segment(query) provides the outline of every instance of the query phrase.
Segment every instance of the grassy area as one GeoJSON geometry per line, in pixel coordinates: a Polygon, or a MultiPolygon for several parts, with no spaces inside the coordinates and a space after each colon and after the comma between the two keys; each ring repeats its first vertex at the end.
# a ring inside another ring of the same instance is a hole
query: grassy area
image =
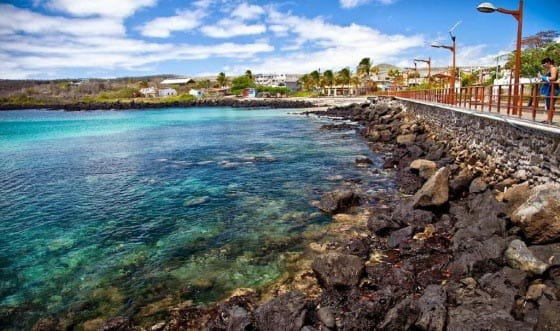
{"type": "Polygon", "coordinates": [[[299,91],[290,95],[292,97],[304,97],[315,98],[319,96],[318,92],[310,91],[299,91]]]}

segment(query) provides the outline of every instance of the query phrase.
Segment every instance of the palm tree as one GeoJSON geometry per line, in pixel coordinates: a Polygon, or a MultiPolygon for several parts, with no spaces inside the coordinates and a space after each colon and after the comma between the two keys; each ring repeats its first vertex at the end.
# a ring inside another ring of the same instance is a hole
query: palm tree
{"type": "Polygon", "coordinates": [[[228,79],[225,74],[224,72],[220,72],[217,77],[217,82],[221,88],[222,88],[227,85],[228,81],[228,79]]]}
{"type": "MultiPolygon", "coordinates": [[[[367,86],[370,80],[371,65],[371,61],[370,58],[363,58],[359,63],[357,67],[357,75],[361,81],[362,82],[367,86]]],[[[366,91],[367,93],[367,89],[366,87],[366,91]]]]}
{"type": "Polygon", "coordinates": [[[326,85],[329,85],[331,90],[335,79],[334,74],[332,70],[327,70],[323,73],[323,77],[326,85]]]}
{"type": "Polygon", "coordinates": [[[309,90],[311,85],[312,85],[312,80],[309,74],[304,74],[299,80],[299,81],[302,86],[304,90],[309,90]]]}
{"type": "Polygon", "coordinates": [[[354,85],[355,89],[355,91],[357,91],[360,84],[361,84],[361,80],[359,76],[357,75],[353,75],[350,80],[351,84],[354,85]]]}
{"type": "Polygon", "coordinates": [[[253,80],[253,75],[251,71],[252,70],[247,69],[249,70],[246,70],[245,75],[246,76],[250,79],[253,80]]]}
{"type": "Polygon", "coordinates": [[[308,75],[310,76],[315,88],[319,85],[320,81],[320,74],[318,70],[314,70],[308,75]]]}
{"type": "Polygon", "coordinates": [[[351,73],[349,68],[342,68],[337,74],[338,77],[341,84],[344,86],[345,84],[348,85],[350,84],[351,77],[351,73]]]}

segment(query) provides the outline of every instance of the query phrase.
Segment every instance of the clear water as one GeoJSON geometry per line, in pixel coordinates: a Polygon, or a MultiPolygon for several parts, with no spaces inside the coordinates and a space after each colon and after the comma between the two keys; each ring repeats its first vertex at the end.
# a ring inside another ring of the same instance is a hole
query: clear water
{"type": "Polygon", "coordinates": [[[323,120],[290,114],[290,110],[256,110],[221,108],[175,108],[163,110],[74,112],[44,111],[0,111],[0,324],[12,329],[27,328],[40,318],[51,315],[62,316],[71,323],[123,314],[148,317],[157,305],[170,305],[189,300],[199,303],[208,303],[222,298],[235,288],[266,286],[283,274],[282,253],[301,250],[305,243],[301,235],[306,229],[330,221],[307,203],[327,191],[340,187],[341,183],[327,180],[328,176],[360,177],[374,190],[390,186],[387,178],[353,166],[356,154],[369,155],[379,167],[380,158],[372,154],[356,134],[318,130],[323,120]]]}

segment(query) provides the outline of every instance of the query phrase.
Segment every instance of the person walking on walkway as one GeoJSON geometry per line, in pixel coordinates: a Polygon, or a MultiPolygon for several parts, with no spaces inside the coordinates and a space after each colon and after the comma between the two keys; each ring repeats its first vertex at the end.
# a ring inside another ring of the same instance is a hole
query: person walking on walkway
{"type": "Polygon", "coordinates": [[[546,110],[550,110],[551,104],[553,108],[557,97],[560,92],[560,88],[558,82],[558,68],[554,64],[554,60],[547,57],[542,60],[541,62],[544,67],[546,72],[541,78],[544,83],[541,87],[540,94],[544,96],[545,100],[546,110]],[[554,94],[552,94],[551,89],[554,89],[554,94]]]}

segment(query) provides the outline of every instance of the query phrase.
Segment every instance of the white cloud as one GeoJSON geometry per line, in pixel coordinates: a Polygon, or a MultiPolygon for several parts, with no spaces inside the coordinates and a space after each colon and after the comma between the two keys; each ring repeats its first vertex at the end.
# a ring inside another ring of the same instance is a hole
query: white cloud
{"type": "Polygon", "coordinates": [[[235,8],[231,14],[232,17],[238,18],[244,20],[252,20],[260,18],[265,12],[263,8],[261,6],[255,5],[249,5],[248,3],[244,2],[235,8]]]}
{"type": "Polygon", "coordinates": [[[266,32],[266,26],[262,24],[246,24],[241,21],[226,18],[219,21],[214,25],[205,26],[200,29],[204,34],[210,37],[217,38],[228,38],[237,36],[252,35],[257,35],[266,32]]]}
{"type": "Polygon", "coordinates": [[[46,16],[12,6],[0,4],[0,35],[11,34],[21,32],[35,34],[46,34],[61,33],[75,35],[124,35],[125,29],[120,20],[108,18],[80,19],[76,19],[60,17],[46,16]]]}
{"type": "Polygon", "coordinates": [[[57,10],[77,16],[96,16],[117,17],[122,18],[130,16],[139,9],[145,7],[150,7],[156,4],[157,0],[50,0],[48,3],[49,8],[57,10]]]}
{"type": "Polygon", "coordinates": [[[9,5],[0,5],[0,60],[3,64],[0,68],[0,78],[22,79],[39,75],[44,78],[54,75],[61,69],[86,69],[110,71],[115,70],[128,70],[141,71],[162,62],[174,60],[183,61],[221,57],[225,58],[244,59],[255,57],[258,53],[270,52],[275,49],[265,40],[248,43],[225,43],[202,45],[179,43],[158,43],[135,39],[127,38],[120,19],[99,18],[73,19],[43,15],[9,5]]]}
{"type": "MultiPolygon", "coordinates": [[[[255,72],[286,72],[305,73],[319,68],[326,69],[339,69],[347,66],[354,68],[362,57],[370,57],[374,63],[384,62],[407,50],[425,45],[424,38],[419,35],[410,36],[398,35],[386,35],[377,30],[365,26],[354,24],[343,26],[326,22],[324,18],[318,17],[312,19],[279,12],[270,8],[267,21],[272,25],[285,27],[280,30],[277,26],[275,29],[290,33],[289,44],[281,48],[288,53],[281,56],[272,56],[264,59],[253,66],[255,72]]],[[[241,71],[242,64],[234,68],[241,71]]]]}
{"type": "Polygon", "coordinates": [[[397,0],[339,0],[339,2],[342,8],[352,8],[366,4],[370,3],[375,1],[376,2],[383,4],[390,4],[396,1],[397,0]]]}
{"type": "Polygon", "coordinates": [[[177,15],[168,17],[159,17],[148,22],[140,28],[141,34],[145,36],[152,37],[166,38],[170,36],[171,32],[176,31],[186,31],[191,30],[197,27],[201,24],[201,21],[205,14],[202,10],[189,11],[185,10],[183,11],[178,11],[177,15]]]}

